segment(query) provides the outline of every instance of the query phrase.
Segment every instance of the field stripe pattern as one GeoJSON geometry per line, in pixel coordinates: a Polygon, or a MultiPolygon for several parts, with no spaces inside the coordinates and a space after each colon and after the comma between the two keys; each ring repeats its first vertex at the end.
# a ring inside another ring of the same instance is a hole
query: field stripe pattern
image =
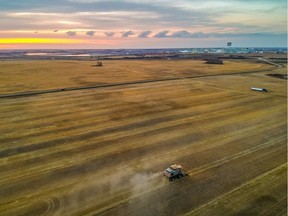
{"type": "Polygon", "coordinates": [[[248,198],[235,210],[230,205],[226,215],[244,215],[253,212],[251,205],[256,202],[259,208],[257,213],[269,214],[269,204],[274,212],[286,213],[283,173],[286,169],[286,145],[287,139],[285,82],[258,74],[231,75],[224,78],[207,77],[122,86],[115,86],[108,89],[93,89],[17,98],[0,98],[0,132],[0,215],[138,215],[201,215],[215,211],[221,213],[223,207],[218,202],[225,203],[234,195],[241,198],[241,193],[235,192],[235,188],[246,191],[251,183],[256,197],[257,184],[263,177],[264,185],[271,186],[268,177],[278,186],[261,193],[262,200],[248,198]],[[178,181],[170,183],[159,172],[174,162],[180,163],[190,175],[178,181]],[[271,92],[266,94],[250,91],[245,84],[252,81],[256,83],[262,82],[270,86],[271,92]],[[204,212],[203,206],[208,207],[204,212]],[[240,80],[246,82],[234,82],[240,80]]]}

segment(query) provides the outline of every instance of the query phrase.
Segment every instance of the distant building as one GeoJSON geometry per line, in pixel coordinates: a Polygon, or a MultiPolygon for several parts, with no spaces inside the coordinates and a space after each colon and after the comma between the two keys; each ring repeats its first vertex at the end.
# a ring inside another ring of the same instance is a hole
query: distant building
{"type": "Polygon", "coordinates": [[[231,47],[232,46],[232,42],[227,42],[227,47],[231,47]]]}

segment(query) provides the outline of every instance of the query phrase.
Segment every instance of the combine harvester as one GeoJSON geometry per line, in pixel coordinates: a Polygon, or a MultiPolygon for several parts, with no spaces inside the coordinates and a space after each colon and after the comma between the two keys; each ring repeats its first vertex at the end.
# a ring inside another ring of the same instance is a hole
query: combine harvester
{"type": "Polygon", "coordinates": [[[169,181],[173,181],[189,175],[189,174],[183,172],[182,170],[182,166],[175,164],[170,165],[164,172],[163,170],[163,176],[164,174],[167,178],[168,176],[169,181]]]}

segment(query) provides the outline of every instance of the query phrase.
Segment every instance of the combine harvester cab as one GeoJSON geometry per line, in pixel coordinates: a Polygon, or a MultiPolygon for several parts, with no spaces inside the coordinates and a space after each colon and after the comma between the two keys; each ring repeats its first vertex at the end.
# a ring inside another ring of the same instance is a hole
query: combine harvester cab
{"type": "Polygon", "coordinates": [[[163,175],[164,175],[170,180],[168,181],[173,181],[177,179],[179,179],[183,177],[188,176],[188,174],[184,173],[182,170],[182,166],[175,164],[170,165],[164,172],[163,170],[163,175]]]}

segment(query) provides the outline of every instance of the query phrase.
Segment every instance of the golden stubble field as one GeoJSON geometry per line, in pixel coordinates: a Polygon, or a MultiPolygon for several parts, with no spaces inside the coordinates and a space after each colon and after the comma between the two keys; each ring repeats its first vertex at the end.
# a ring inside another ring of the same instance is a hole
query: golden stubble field
{"type": "MultiPolygon", "coordinates": [[[[104,68],[92,68],[91,62],[79,61],[10,61],[0,62],[0,72],[5,78],[1,83],[1,94],[24,91],[60,88],[77,85],[134,81],[179,76],[183,79],[72,91],[66,91],[48,94],[0,99],[0,215],[159,215],[280,215],[287,214],[286,173],[287,112],[286,80],[266,76],[267,72],[235,74],[240,72],[271,69],[270,65],[247,62],[227,62],[223,65],[205,65],[192,61],[123,61],[104,61],[104,68]],[[180,163],[190,175],[174,182],[170,182],[158,173],[172,163],[180,163]],[[265,93],[249,91],[251,86],[268,88],[269,92],[265,93]],[[187,76],[226,74],[231,74],[193,78],[183,78],[187,76]]],[[[282,68],[268,73],[284,73],[287,68],[282,68]]]]}
{"type": "Polygon", "coordinates": [[[51,89],[56,89],[64,87],[74,87],[96,85],[125,82],[160,79],[179,77],[198,76],[223,73],[255,71],[266,70],[274,67],[266,64],[234,61],[225,61],[225,65],[210,65],[204,64],[204,61],[180,60],[175,60],[171,61],[165,60],[109,60],[103,61],[103,67],[95,67],[96,61],[81,61],[41,60],[21,60],[15,61],[1,61],[0,75],[1,79],[0,94],[28,91],[44,90],[51,89]]]}

